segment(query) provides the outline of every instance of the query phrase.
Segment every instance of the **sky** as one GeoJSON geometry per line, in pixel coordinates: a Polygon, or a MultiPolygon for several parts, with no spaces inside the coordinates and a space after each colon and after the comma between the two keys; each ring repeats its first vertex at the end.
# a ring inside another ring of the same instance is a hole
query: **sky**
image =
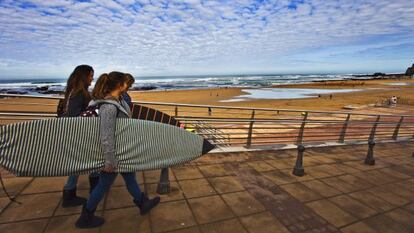
{"type": "Polygon", "coordinates": [[[94,67],[96,74],[117,70],[131,73],[135,76],[225,74],[280,74],[402,72],[414,62],[414,5],[412,0],[233,0],[84,0],[80,1],[66,0],[24,0],[20,1],[0,0],[0,78],[54,77],[58,78],[67,77],[77,64],[88,64],[94,67]]]}

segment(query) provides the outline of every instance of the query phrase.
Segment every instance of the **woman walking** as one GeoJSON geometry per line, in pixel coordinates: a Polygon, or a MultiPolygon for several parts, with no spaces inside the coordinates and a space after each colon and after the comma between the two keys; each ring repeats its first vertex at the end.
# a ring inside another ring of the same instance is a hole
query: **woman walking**
{"type": "MultiPolygon", "coordinates": [[[[118,72],[112,72],[100,76],[92,92],[92,100],[89,105],[90,107],[99,106],[100,130],[100,135],[101,145],[105,159],[105,165],[100,175],[98,184],[91,193],[87,202],[83,207],[81,215],[75,224],[79,228],[91,228],[100,226],[104,223],[104,219],[100,217],[95,216],[94,213],[99,203],[110,188],[118,174],[116,170],[118,162],[115,156],[115,138],[116,118],[128,118],[132,115],[128,105],[121,97],[121,94],[128,88],[128,78],[124,73],[118,72]]],[[[126,173],[121,173],[129,193],[133,198],[133,202],[139,207],[141,216],[146,214],[159,203],[160,199],[158,196],[150,200],[141,190],[136,180],[135,172],[128,172],[126,173]]]]}
{"type": "MultiPolygon", "coordinates": [[[[87,91],[92,82],[94,74],[94,71],[92,67],[88,65],[78,65],[74,70],[69,77],[66,87],[65,93],[65,97],[63,101],[60,105],[63,106],[63,111],[62,115],[65,117],[78,117],[81,112],[85,111],[91,98],[90,93],[87,91]]],[[[85,198],[78,197],[76,193],[77,189],[78,175],[73,175],[68,177],[68,179],[63,189],[62,207],[69,207],[82,205],[86,202],[85,198]]],[[[96,185],[99,177],[95,174],[91,174],[89,177],[90,187],[90,191],[96,185]]]]}

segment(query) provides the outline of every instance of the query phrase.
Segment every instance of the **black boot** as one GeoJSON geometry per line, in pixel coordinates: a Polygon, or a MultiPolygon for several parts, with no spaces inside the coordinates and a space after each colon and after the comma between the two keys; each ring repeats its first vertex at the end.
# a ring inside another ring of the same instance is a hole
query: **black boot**
{"type": "Polygon", "coordinates": [[[90,194],[97,185],[99,181],[99,176],[89,176],[89,180],[90,188],[89,192],[90,194]]]}
{"type": "Polygon", "coordinates": [[[145,215],[146,214],[160,202],[160,197],[158,197],[158,196],[152,199],[149,199],[145,193],[141,193],[141,200],[134,200],[134,202],[140,209],[140,213],[141,215],[145,215]]]}
{"type": "Polygon", "coordinates": [[[71,207],[83,205],[87,201],[85,198],[79,197],[76,196],[76,189],[71,189],[73,190],[63,190],[62,205],[62,207],[66,208],[67,207],[71,207]]]}
{"type": "Polygon", "coordinates": [[[93,228],[98,227],[104,224],[105,220],[102,218],[94,215],[95,210],[91,211],[88,211],[85,204],[82,209],[81,215],[80,216],[76,222],[75,225],[77,228],[93,228]]]}

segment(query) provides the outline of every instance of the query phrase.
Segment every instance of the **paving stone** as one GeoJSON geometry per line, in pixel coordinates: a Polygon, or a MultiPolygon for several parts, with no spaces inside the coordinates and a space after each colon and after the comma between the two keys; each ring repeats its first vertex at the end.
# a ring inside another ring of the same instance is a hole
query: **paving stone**
{"type": "Polygon", "coordinates": [[[413,233],[414,231],[414,214],[410,213],[410,212],[400,208],[399,208],[392,211],[386,213],[385,216],[386,216],[394,220],[395,221],[400,223],[406,226],[407,228],[412,230],[413,233]]]}
{"type": "Polygon", "coordinates": [[[275,233],[289,233],[289,232],[282,223],[281,223],[269,212],[262,212],[264,213],[260,213],[240,218],[241,223],[242,223],[249,232],[250,233],[266,233],[270,232],[275,233]]]}
{"type": "Polygon", "coordinates": [[[10,202],[9,198],[5,197],[0,197],[0,215],[6,207],[11,201],[10,202]]]}
{"type": "Polygon", "coordinates": [[[319,171],[324,172],[330,175],[331,176],[336,176],[340,175],[345,174],[345,172],[341,170],[337,169],[331,165],[327,164],[322,164],[324,165],[321,165],[313,167],[313,169],[315,169],[319,171]]]}
{"type": "Polygon", "coordinates": [[[414,203],[412,203],[403,207],[405,208],[403,209],[410,211],[412,213],[414,213],[414,203]]]}
{"type": "Polygon", "coordinates": [[[230,207],[237,216],[242,216],[264,211],[265,209],[263,205],[247,192],[243,191],[243,192],[232,193],[221,195],[224,200],[230,207]]]}
{"type": "Polygon", "coordinates": [[[379,171],[388,175],[396,178],[397,179],[408,179],[412,177],[406,174],[402,173],[395,169],[392,169],[395,167],[390,167],[388,168],[384,168],[379,170],[379,171]]]}
{"type": "Polygon", "coordinates": [[[135,207],[136,208],[127,208],[112,210],[105,211],[104,216],[106,223],[101,228],[100,233],[126,232],[151,233],[150,223],[149,219],[149,215],[141,216],[139,213],[139,209],[135,207]]]}
{"type": "Polygon", "coordinates": [[[218,193],[222,194],[223,193],[233,192],[240,191],[244,190],[244,188],[237,179],[236,177],[232,176],[223,176],[225,177],[221,177],[209,178],[210,183],[212,184],[217,192],[218,193]]]}
{"type": "Polygon", "coordinates": [[[352,198],[346,195],[342,195],[334,197],[333,197],[329,199],[330,201],[334,203],[342,209],[353,215],[353,216],[357,218],[362,219],[372,216],[378,213],[378,212],[371,208],[352,198]]]}
{"type": "Polygon", "coordinates": [[[376,170],[371,171],[356,173],[352,174],[374,185],[380,185],[385,184],[396,180],[394,178],[387,175],[376,170]]]}
{"type": "Polygon", "coordinates": [[[359,172],[361,171],[345,164],[331,164],[331,166],[344,172],[345,173],[350,174],[358,172],[359,172]]]}
{"type": "Polygon", "coordinates": [[[247,233],[247,232],[237,219],[233,219],[229,220],[202,225],[201,229],[203,233],[247,233]]]}
{"type": "Polygon", "coordinates": [[[280,169],[292,169],[294,167],[295,163],[295,159],[293,158],[290,158],[286,159],[282,159],[266,160],[266,163],[270,165],[275,168],[280,169]]]}
{"type": "MultiPolygon", "coordinates": [[[[79,217],[79,215],[73,215],[69,216],[64,216],[56,217],[52,218],[46,229],[45,233],[61,233],[78,232],[97,233],[99,232],[99,228],[87,229],[80,229],[76,228],[75,223],[76,221],[79,217]]],[[[95,215],[98,216],[102,217],[102,212],[95,212],[95,215]]],[[[105,224],[108,224],[107,220],[105,224]]]]}
{"type": "Polygon", "coordinates": [[[386,201],[395,206],[401,206],[409,203],[410,201],[394,193],[382,186],[378,186],[367,190],[369,192],[373,195],[378,197],[386,201]]]}
{"type": "MultiPolygon", "coordinates": [[[[122,176],[123,175],[118,174],[114,182],[111,187],[114,187],[125,186],[125,182],[122,176]]],[[[143,187],[144,181],[144,179],[143,172],[136,172],[136,180],[139,185],[143,187]]],[[[157,180],[154,182],[158,182],[159,180],[159,176],[160,170],[153,172],[153,177],[148,178],[151,179],[157,180]],[[158,173],[158,179],[157,176],[157,171],[158,173]]],[[[88,182],[88,190],[89,188],[89,180],[88,182]]]]}
{"type": "Polygon", "coordinates": [[[263,173],[264,176],[273,182],[278,185],[286,184],[290,183],[297,182],[296,178],[295,178],[292,176],[287,175],[279,170],[274,171],[268,172],[263,173]]]}
{"type": "Polygon", "coordinates": [[[206,179],[202,178],[204,179],[186,180],[179,181],[179,185],[180,185],[184,195],[186,198],[190,198],[206,196],[215,195],[216,193],[213,188],[206,179]]]}
{"type": "Polygon", "coordinates": [[[382,199],[371,194],[370,192],[366,191],[359,191],[361,192],[357,192],[349,194],[352,197],[356,199],[366,205],[379,212],[382,212],[387,211],[393,208],[393,206],[389,203],[382,199]]]}
{"type": "Polygon", "coordinates": [[[412,232],[401,224],[384,215],[380,215],[373,217],[366,220],[363,222],[366,224],[370,227],[378,232],[385,233],[412,233],[412,232]]]}
{"type": "Polygon", "coordinates": [[[378,232],[370,227],[366,224],[362,222],[358,222],[356,223],[351,225],[343,228],[342,227],[341,232],[346,233],[378,233],[378,232]]]}
{"type": "Polygon", "coordinates": [[[170,192],[162,195],[158,194],[157,191],[158,184],[148,184],[146,185],[147,189],[147,192],[150,197],[159,196],[160,196],[161,200],[161,202],[175,201],[184,199],[184,197],[183,193],[178,184],[179,183],[172,181],[174,182],[170,182],[170,192]]]}
{"type": "Polygon", "coordinates": [[[43,178],[35,178],[22,193],[23,194],[33,194],[37,193],[56,192],[62,192],[63,188],[64,185],[67,179],[67,177],[49,177],[45,178],[41,177],[43,178]]]}
{"type": "Polygon", "coordinates": [[[325,219],[330,223],[337,227],[340,227],[348,224],[357,220],[357,219],[348,213],[344,211],[332,203],[327,200],[318,200],[320,201],[316,201],[305,204],[325,219]]]}
{"type": "Polygon", "coordinates": [[[409,190],[406,185],[398,183],[392,183],[384,186],[385,188],[391,192],[392,192],[404,198],[412,201],[413,199],[414,201],[413,191],[409,190]]]}
{"type": "Polygon", "coordinates": [[[43,231],[49,221],[46,219],[41,219],[43,220],[37,220],[21,222],[16,222],[5,224],[0,224],[0,232],[5,233],[36,233],[43,232],[43,231]]]}
{"type": "Polygon", "coordinates": [[[350,184],[342,180],[338,177],[332,177],[328,178],[321,179],[321,181],[322,181],[328,185],[344,193],[347,193],[355,191],[360,189],[360,187],[357,187],[350,184]]]}
{"type": "Polygon", "coordinates": [[[107,192],[106,204],[105,208],[108,209],[136,206],[135,205],[133,201],[133,198],[129,193],[126,187],[125,186],[123,187],[111,187],[108,193],[107,192]]]}
{"type": "Polygon", "coordinates": [[[264,161],[256,161],[252,162],[248,162],[247,164],[253,168],[257,171],[259,172],[268,171],[274,170],[275,168],[264,161]]]}
{"type": "Polygon", "coordinates": [[[313,201],[314,200],[321,199],[322,197],[317,193],[313,191],[306,186],[301,183],[294,183],[292,184],[285,185],[279,186],[283,189],[289,193],[297,199],[303,202],[313,201]]]}
{"type": "Polygon", "coordinates": [[[150,215],[151,219],[156,220],[156,224],[152,225],[153,232],[158,233],[156,232],[161,232],[175,230],[183,228],[188,228],[188,227],[196,225],[196,222],[186,201],[182,200],[183,201],[176,201],[172,202],[160,203],[158,206],[151,210],[150,215]]]}
{"type": "Polygon", "coordinates": [[[203,176],[196,166],[180,166],[182,167],[177,167],[173,168],[173,171],[177,179],[179,180],[194,179],[203,178],[203,176]]]}
{"type": "Polygon", "coordinates": [[[57,206],[59,202],[61,197],[61,193],[49,193],[45,194],[39,194],[19,196],[16,200],[22,203],[21,205],[14,203],[10,205],[4,210],[0,216],[0,223],[14,221],[34,219],[48,217],[52,216],[53,213],[57,206]]]}
{"type": "Polygon", "coordinates": [[[342,192],[320,181],[316,180],[311,180],[313,181],[308,181],[302,182],[303,185],[325,197],[329,197],[341,194],[342,192]]]}
{"type": "MultiPolygon", "coordinates": [[[[80,214],[82,209],[82,206],[69,207],[63,208],[61,205],[61,201],[56,211],[55,212],[54,216],[70,215],[75,214],[80,214]]],[[[79,190],[77,191],[77,195],[80,197],[88,198],[89,194],[89,190],[82,189],[84,190],[79,190]]],[[[102,201],[99,204],[97,208],[97,211],[99,211],[103,210],[105,196],[102,201]]]]}
{"type": "MultiPolygon", "coordinates": [[[[145,171],[143,174],[144,178],[144,183],[149,184],[154,183],[158,183],[160,179],[161,170],[153,170],[149,171],[145,171]]],[[[169,170],[169,177],[170,181],[175,181],[175,179],[174,174],[173,176],[170,168],[169,170]]]]}
{"type": "MultiPolygon", "coordinates": [[[[16,195],[24,189],[33,179],[34,178],[18,177],[13,177],[11,178],[4,178],[3,181],[8,193],[12,196],[14,196],[16,195]]],[[[4,189],[0,189],[0,197],[6,197],[6,195],[3,190],[4,189]]]]}
{"type": "Polygon", "coordinates": [[[198,223],[203,224],[220,220],[228,219],[234,217],[233,214],[229,208],[219,196],[215,195],[216,196],[205,197],[192,199],[188,200],[189,203],[198,223]]]}
{"type": "Polygon", "coordinates": [[[201,233],[201,232],[197,226],[193,226],[195,227],[192,227],[181,229],[176,230],[167,232],[170,233],[201,233]]]}
{"type": "Polygon", "coordinates": [[[358,177],[352,175],[346,174],[348,175],[339,176],[338,178],[350,184],[358,190],[363,189],[365,189],[373,186],[371,183],[367,182],[364,180],[362,180],[358,177]]]}
{"type": "Polygon", "coordinates": [[[377,169],[379,168],[375,166],[372,166],[364,164],[364,161],[365,157],[362,157],[361,160],[357,161],[351,161],[342,163],[348,166],[352,167],[361,171],[367,171],[377,169]]]}
{"type": "Polygon", "coordinates": [[[233,175],[233,172],[222,165],[220,164],[216,164],[218,165],[211,165],[199,166],[199,168],[204,176],[207,177],[213,177],[224,176],[233,175]]]}

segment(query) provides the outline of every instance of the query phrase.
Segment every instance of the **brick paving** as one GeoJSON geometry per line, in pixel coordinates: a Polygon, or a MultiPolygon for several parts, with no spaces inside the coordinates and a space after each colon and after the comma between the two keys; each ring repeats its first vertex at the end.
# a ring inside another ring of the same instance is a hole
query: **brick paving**
{"type": "MultiPolygon", "coordinates": [[[[414,168],[414,143],[389,143],[375,145],[376,166],[368,166],[363,163],[367,150],[367,145],[312,148],[306,150],[304,159],[305,177],[296,177],[291,174],[295,162],[296,150],[241,152],[210,154],[183,166],[170,169],[171,192],[167,195],[161,195],[161,203],[148,215],[140,216],[129,195],[120,176],[99,206],[95,214],[105,217],[106,222],[101,228],[88,230],[77,230],[74,224],[82,208],[61,208],[61,191],[66,177],[42,178],[17,178],[2,170],[2,176],[9,192],[16,196],[22,204],[11,203],[0,190],[0,231],[9,233],[30,232],[48,233],[53,232],[104,232],[193,233],[247,232],[251,233],[340,232],[349,233],[358,232],[390,232],[407,233],[414,232],[414,168]]],[[[137,178],[142,187],[150,196],[155,195],[160,171],[137,172],[137,178]]],[[[88,184],[87,177],[81,176],[78,186],[80,196],[88,196],[88,184]]]]}

